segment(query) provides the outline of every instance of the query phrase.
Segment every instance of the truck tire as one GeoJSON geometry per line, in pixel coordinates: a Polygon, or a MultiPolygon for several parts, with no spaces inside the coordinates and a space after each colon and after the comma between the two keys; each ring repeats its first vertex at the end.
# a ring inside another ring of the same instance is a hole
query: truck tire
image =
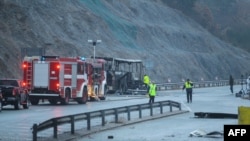
{"type": "Polygon", "coordinates": [[[82,98],[77,99],[78,104],[85,104],[87,102],[88,98],[87,87],[84,87],[82,94],[82,98]]]}
{"type": "Polygon", "coordinates": [[[70,97],[70,93],[71,95],[70,89],[66,89],[65,92],[65,99],[64,97],[61,101],[61,104],[66,105],[70,104],[69,103],[70,97]]]}
{"type": "Polygon", "coordinates": [[[56,100],[58,99],[50,99],[48,100],[51,105],[56,105],[58,101],[56,100]]]}
{"type": "Polygon", "coordinates": [[[30,99],[31,104],[34,105],[38,105],[39,101],[39,99],[30,99]]]}

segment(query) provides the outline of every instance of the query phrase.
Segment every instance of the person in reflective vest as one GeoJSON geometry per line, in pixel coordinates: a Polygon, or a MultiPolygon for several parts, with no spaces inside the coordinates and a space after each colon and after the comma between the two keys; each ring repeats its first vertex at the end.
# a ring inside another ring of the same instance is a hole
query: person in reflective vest
{"type": "Polygon", "coordinates": [[[150,81],[150,79],[148,75],[146,74],[145,74],[143,79],[143,83],[144,83],[146,88],[148,89],[150,81]]]}
{"type": "Polygon", "coordinates": [[[153,82],[152,81],[149,85],[148,93],[149,95],[149,103],[154,103],[154,101],[156,94],[157,88],[155,83],[153,82]]]}
{"type": "Polygon", "coordinates": [[[187,101],[187,103],[192,103],[192,91],[193,83],[188,79],[187,79],[183,86],[182,90],[186,89],[187,101]]]}

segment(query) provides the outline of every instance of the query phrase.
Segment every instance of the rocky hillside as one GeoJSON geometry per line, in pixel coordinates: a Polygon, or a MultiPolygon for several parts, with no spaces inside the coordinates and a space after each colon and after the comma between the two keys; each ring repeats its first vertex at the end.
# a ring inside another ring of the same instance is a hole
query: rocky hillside
{"type": "Polygon", "coordinates": [[[22,48],[44,48],[46,51],[46,55],[73,56],[82,56],[89,57],[93,55],[93,46],[86,41],[89,39],[101,39],[102,43],[97,45],[96,50],[96,56],[116,57],[143,60],[146,68],[146,72],[157,82],[165,82],[170,79],[174,82],[178,82],[188,77],[194,81],[198,81],[202,78],[205,80],[214,80],[216,76],[220,79],[228,79],[230,73],[236,78],[240,78],[240,75],[248,73],[250,69],[250,54],[244,50],[225,42],[212,34],[198,22],[189,17],[179,10],[172,7],[164,1],[158,0],[153,0],[149,1],[143,0],[78,0],[71,1],[65,0],[55,0],[51,1],[45,0],[0,0],[0,77],[21,77],[20,63],[22,58],[21,51],[22,48]]]}
{"type": "Polygon", "coordinates": [[[225,41],[250,52],[249,46],[250,42],[249,37],[250,39],[250,1],[248,0],[192,0],[165,0],[164,2],[174,9],[178,9],[184,14],[197,22],[206,29],[214,35],[225,41]]]}

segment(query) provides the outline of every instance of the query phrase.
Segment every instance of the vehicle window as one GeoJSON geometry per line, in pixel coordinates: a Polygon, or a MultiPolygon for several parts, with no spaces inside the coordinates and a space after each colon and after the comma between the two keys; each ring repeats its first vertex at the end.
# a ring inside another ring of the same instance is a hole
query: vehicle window
{"type": "Polygon", "coordinates": [[[9,85],[18,87],[18,82],[15,80],[0,80],[0,85],[9,85]]]}
{"type": "Polygon", "coordinates": [[[84,64],[79,64],[78,62],[77,67],[77,74],[84,74],[84,64]]]}

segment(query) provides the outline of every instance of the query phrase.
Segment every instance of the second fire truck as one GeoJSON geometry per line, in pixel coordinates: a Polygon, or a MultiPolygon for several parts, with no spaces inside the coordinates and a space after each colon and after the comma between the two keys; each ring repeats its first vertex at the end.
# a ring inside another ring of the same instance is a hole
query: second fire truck
{"type": "Polygon", "coordinates": [[[101,59],[83,59],[80,57],[70,57],[48,56],[33,56],[29,57],[24,57],[23,64],[23,81],[29,91],[29,98],[32,105],[38,105],[40,100],[48,100],[52,104],[56,104],[60,102],[62,104],[68,104],[71,100],[75,101],[80,104],[85,104],[89,100],[105,100],[106,84],[105,60],[101,59]]]}

